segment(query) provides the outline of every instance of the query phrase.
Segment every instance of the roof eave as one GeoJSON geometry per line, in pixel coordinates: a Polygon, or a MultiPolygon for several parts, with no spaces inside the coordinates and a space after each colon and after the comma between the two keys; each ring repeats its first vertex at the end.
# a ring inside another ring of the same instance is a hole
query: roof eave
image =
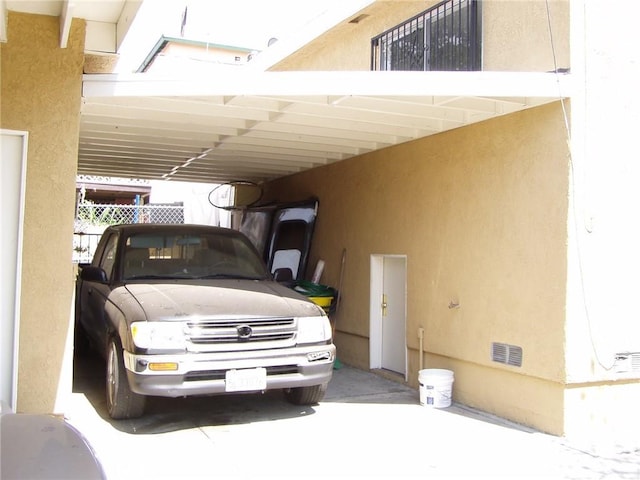
{"type": "Polygon", "coordinates": [[[566,98],[571,96],[571,74],[548,72],[378,72],[364,71],[312,72],[256,72],[239,69],[242,71],[226,71],[224,75],[216,75],[214,82],[208,75],[194,79],[175,78],[145,74],[112,74],[84,75],[83,97],[123,97],[132,96],[143,97],[166,96],[178,97],[234,95],[268,95],[291,96],[323,95],[414,96],[475,96],[506,97],[513,96],[566,98]]]}

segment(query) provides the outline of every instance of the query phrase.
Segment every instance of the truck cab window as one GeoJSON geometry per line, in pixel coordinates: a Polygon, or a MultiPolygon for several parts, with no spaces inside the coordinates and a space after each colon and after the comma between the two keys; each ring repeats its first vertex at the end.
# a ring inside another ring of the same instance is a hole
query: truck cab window
{"type": "Polygon", "coordinates": [[[100,263],[100,267],[104,270],[109,281],[111,280],[116,257],[117,235],[111,235],[105,247],[103,255],[100,263]]]}

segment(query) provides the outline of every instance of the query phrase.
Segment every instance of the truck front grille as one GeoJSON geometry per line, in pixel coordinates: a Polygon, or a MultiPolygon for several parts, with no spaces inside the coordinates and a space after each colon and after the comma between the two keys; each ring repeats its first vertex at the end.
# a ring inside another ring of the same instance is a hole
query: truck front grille
{"type": "Polygon", "coordinates": [[[193,321],[187,323],[187,339],[196,347],[213,346],[228,346],[235,345],[247,349],[251,349],[250,344],[283,342],[288,346],[295,342],[296,322],[294,318],[244,318],[242,319],[229,319],[193,321]]]}

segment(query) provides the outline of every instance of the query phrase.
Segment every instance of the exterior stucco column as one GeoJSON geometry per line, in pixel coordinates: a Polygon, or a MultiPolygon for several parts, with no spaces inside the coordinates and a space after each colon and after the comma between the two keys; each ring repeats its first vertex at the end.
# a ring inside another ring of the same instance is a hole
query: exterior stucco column
{"type": "Polygon", "coordinates": [[[59,19],[55,17],[21,14],[9,11],[7,27],[8,42],[0,44],[1,70],[1,127],[29,132],[22,261],[21,312],[19,331],[18,388],[17,408],[20,413],[63,413],[65,397],[71,392],[72,364],[72,333],[74,272],[71,260],[81,94],[85,25],[83,21],[73,20],[67,48],[60,48],[59,19]]]}

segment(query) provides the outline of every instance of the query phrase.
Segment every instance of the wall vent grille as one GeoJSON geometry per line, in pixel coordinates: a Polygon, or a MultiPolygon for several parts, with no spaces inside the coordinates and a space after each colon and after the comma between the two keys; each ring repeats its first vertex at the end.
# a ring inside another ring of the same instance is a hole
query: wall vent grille
{"type": "Polygon", "coordinates": [[[496,362],[518,367],[522,367],[523,352],[521,347],[517,346],[494,342],[492,345],[492,360],[496,362]]]}
{"type": "Polygon", "coordinates": [[[615,358],[614,371],[621,373],[631,372],[634,373],[640,372],[640,352],[627,352],[623,353],[619,353],[615,354],[615,358]]]}

